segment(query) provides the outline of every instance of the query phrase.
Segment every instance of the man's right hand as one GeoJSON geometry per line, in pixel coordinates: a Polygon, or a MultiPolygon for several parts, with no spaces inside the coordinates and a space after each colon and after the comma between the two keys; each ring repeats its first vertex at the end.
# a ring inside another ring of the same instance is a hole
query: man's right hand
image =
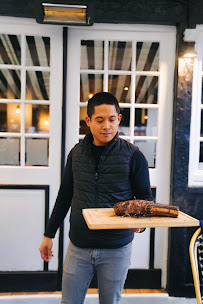
{"type": "Polygon", "coordinates": [[[53,245],[52,239],[48,237],[45,236],[43,241],[39,249],[41,256],[41,257],[44,261],[49,262],[53,255],[53,251],[51,250],[53,245]]]}

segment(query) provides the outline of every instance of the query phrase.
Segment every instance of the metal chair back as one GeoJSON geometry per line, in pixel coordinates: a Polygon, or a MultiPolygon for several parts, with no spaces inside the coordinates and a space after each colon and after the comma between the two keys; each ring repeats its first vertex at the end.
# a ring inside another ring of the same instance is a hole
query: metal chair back
{"type": "Polygon", "coordinates": [[[203,237],[201,228],[198,228],[191,238],[189,249],[190,258],[192,271],[194,284],[196,297],[197,301],[197,304],[203,304],[203,301],[201,289],[201,283],[203,283],[203,237]]]}

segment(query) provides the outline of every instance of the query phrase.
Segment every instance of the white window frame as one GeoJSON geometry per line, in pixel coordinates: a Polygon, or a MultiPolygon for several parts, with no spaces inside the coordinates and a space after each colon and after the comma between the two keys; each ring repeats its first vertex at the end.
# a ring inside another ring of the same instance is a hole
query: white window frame
{"type": "Polygon", "coordinates": [[[200,142],[203,142],[203,137],[200,137],[200,129],[201,111],[203,108],[203,104],[201,104],[202,87],[203,67],[202,62],[203,64],[203,25],[197,25],[195,29],[187,29],[185,32],[185,41],[195,41],[195,49],[197,53],[197,56],[194,60],[193,80],[192,89],[192,102],[191,113],[190,136],[189,158],[188,177],[188,187],[203,187],[203,165],[199,163],[200,142]]]}

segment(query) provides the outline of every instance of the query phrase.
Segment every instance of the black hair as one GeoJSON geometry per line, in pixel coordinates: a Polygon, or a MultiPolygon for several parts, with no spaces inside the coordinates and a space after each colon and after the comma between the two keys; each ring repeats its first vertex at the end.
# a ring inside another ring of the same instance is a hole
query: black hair
{"type": "Polygon", "coordinates": [[[100,93],[96,93],[93,97],[88,100],[87,110],[87,114],[90,118],[91,120],[91,117],[94,113],[94,107],[99,105],[104,104],[114,105],[118,114],[120,114],[120,109],[118,101],[115,96],[114,97],[111,93],[105,92],[98,92],[100,93]]]}

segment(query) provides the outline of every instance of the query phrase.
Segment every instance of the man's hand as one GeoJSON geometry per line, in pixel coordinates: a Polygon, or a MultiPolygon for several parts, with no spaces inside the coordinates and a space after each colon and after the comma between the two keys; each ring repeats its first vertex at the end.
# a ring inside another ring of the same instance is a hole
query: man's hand
{"type": "Polygon", "coordinates": [[[43,241],[39,249],[41,256],[42,259],[47,262],[50,262],[50,260],[53,256],[53,251],[51,250],[53,245],[52,239],[45,236],[43,241]]]}
{"type": "Polygon", "coordinates": [[[131,231],[137,233],[141,233],[145,231],[147,229],[145,228],[134,228],[130,229],[131,231]]]}

